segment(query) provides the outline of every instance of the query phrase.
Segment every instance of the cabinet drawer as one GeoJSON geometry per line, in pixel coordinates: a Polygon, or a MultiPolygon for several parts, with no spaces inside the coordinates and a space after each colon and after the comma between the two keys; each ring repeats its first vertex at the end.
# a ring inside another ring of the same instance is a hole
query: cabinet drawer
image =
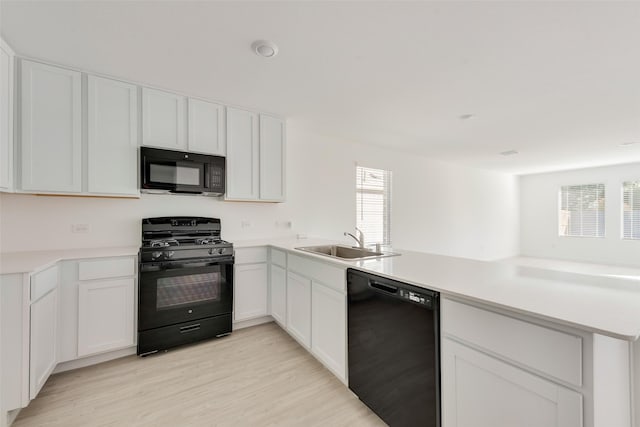
{"type": "Polygon", "coordinates": [[[239,264],[260,263],[267,262],[267,247],[252,247],[250,248],[241,248],[235,250],[235,263],[239,264]]]}
{"type": "Polygon", "coordinates": [[[556,378],[578,386],[582,386],[582,337],[576,336],[471,306],[442,298],[441,306],[442,328],[444,335],[455,337],[485,349],[506,359],[519,363],[556,378]]]}
{"type": "Polygon", "coordinates": [[[58,270],[57,266],[53,266],[43,271],[35,274],[31,276],[31,300],[32,302],[36,301],[53,289],[56,288],[58,281],[58,270]]]}
{"type": "Polygon", "coordinates": [[[271,251],[271,263],[272,263],[281,267],[286,268],[287,265],[286,252],[272,248],[271,251]]]}
{"type": "Polygon", "coordinates": [[[340,292],[345,292],[345,269],[340,268],[307,258],[294,255],[289,255],[288,260],[288,266],[289,270],[294,271],[306,277],[308,277],[340,292]]]}
{"type": "Polygon", "coordinates": [[[135,276],[135,260],[132,256],[125,258],[119,258],[105,259],[86,261],[80,261],[78,269],[79,280],[89,280],[130,276],[135,276]]]}

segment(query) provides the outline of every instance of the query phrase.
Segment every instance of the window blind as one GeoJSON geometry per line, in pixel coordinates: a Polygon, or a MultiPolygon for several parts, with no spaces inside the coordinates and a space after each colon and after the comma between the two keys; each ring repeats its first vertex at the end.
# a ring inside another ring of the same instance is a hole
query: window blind
{"type": "Polygon", "coordinates": [[[561,187],[560,196],[559,229],[560,236],[588,237],[605,237],[605,188],[604,184],[588,184],[586,185],[579,185],[565,186],[561,187]]]}
{"type": "Polygon", "coordinates": [[[640,180],[636,181],[628,182],[623,183],[623,239],[640,239],[640,180]]]}
{"type": "Polygon", "coordinates": [[[391,245],[390,228],[391,206],[391,171],[356,166],[356,208],[357,216],[356,225],[364,234],[366,244],[379,243],[385,245],[391,245]]]}

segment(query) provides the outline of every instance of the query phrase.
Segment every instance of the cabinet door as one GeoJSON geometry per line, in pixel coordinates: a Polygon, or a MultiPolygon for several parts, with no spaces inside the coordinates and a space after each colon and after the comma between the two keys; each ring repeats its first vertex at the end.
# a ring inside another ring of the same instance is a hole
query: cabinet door
{"type": "Polygon", "coordinates": [[[287,330],[301,343],[308,348],[311,346],[311,280],[290,272],[287,275],[287,330]]]}
{"type": "Polygon", "coordinates": [[[224,106],[222,105],[196,99],[189,98],[188,103],[188,150],[207,154],[224,156],[226,152],[224,113],[224,106]]]}
{"type": "Polygon", "coordinates": [[[312,324],[312,352],[331,370],[342,380],[346,382],[346,301],[346,296],[315,281],[312,284],[312,324]]]}
{"type": "Polygon", "coordinates": [[[442,339],[442,413],[443,426],[472,427],[516,426],[523,427],[555,426],[560,427],[579,427],[583,425],[582,412],[582,396],[576,392],[541,378],[487,355],[469,348],[449,339],[442,339]]]}
{"type": "Polygon", "coordinates": [[[240,321],[267,315],[267,290],[268,286],[267,279],[267,264],[261,263],[262,264],[235,265],[234,290],[234,321],[240,321]]]}
{"type": "Polygon", "coordinates": [[[282,327],[286,327],[286,307],[287,303],[286,296],[286,271],[281,267],[271,264],[270,289],[271,315],[282,327]]]}
{"type": "Polygon", "coordinates": [[[113,80],[88,76],[88,192],[95,193],[138,195],[137,132],[137,90],[136,86],[113,80]]]}
{"type": "Polygon", "coordinates": [[[270,201],[285,201],[285,125],[284,120],[266,115],[260,115],[260,199],[270,201]]]}
{"type": "Polygon", "coordinates": [[[82,192],[81,153],[81,73],[29,61],[22,61],[21,76],[21,98],[22,102],[21,117],[21,189],[28,191],[73,192],[82,192]]]}
{"type": "Polygon", "coordinates": [[[57,290],[54,289],[38,300],[32,303],[30,309],[30,398],[34,399],[44,384],[55,367],[57,360],[56,356],[57,306],[57,290]]]}
{"type": "Polygon", "coordinates": [[[84,356],[134,345],[134,278],[99,281],[79,284],[78,291],[78,356],[84,356]]]}
{"type": "Polygon", "coordinates": [[[257,200],[259,196],[259,157],[258,134],[258,115],[250,112],[227,107],[227,185],[226,198],[232,200],[257,200]]]}
{"type": "Polygon", "coordinates": [[[0,191],[9,191],[13,190],[13,81],[13,67],[14,55],[4,43],[0,42],[0,191]]]}
{"type": "Polygon", "coordinates": [[[186,149],[185,130],[185,98],[179,95],[167,92],[146,88],[142,88],[142,95],[143,100],[142,111],[142,120],[143,124],[142,137],[142,144],[157,147],[175,150],[182,150],[186,149]]]}

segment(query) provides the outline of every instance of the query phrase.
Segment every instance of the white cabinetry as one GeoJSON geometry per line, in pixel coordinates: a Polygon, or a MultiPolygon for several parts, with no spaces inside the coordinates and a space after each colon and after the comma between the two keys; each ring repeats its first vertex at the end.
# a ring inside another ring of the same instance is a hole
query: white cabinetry
{"type": "Polygon", "coordinates": [[[256,248],[242,248],[236,250],[236,259],[234,279],[234,321],[237,322],[256,318],[268,315],[268,281],[267,250],[263,247],[256,248]]]}
{"type": "Polygon", "coordinates": [[[288,272],[287,277],[287,329],[289,333],[307,348],[311,348],[311,280],[292,272],[288,272]]]}
{"type": "Polygon", "coordinates": [[[263,316],[267,315],[267,263],[259,264],[237,265],[235,267],[234,317],[234,321],[241,321],[263,316]]]}
{"type": "Polygon", "coordinates": [[[183,151],[186,147],[185,116],[186,118],[185,97],[173,93],[147,88],[142,88],[142,144],[162,148],[183,151]]]}
{"type": "Polygon", "coordinates": [[[13,136],[14,84],[14,54],[10,47],[0,40],[0,191],[13,191],[13,136]]]}
{"type": "Polygon", "coordinates": [[[258,114],[229,107],[227,111],[227,162],[226,166],[227,176],[227,185],[226,200],[257,200],[259,196],[259,157],[258,114]]]}
{"type": "Polygon", "coordinates": [[[529,427],[548,426],[579,427],[583,425],[582,412],[582,396],[577,392],[541,378],[497,359],[445,338],[442,343],[442,363],[443,379],[442,384],[443,426],[473,427],[517,426],[529,427]]]}
{"type": "Polygon", "coordinates": [[[57,364],[57,331],[58,301],[57,297],[58,277],[58,270],[55,266],[36,274],[31,277],[30,332],[30,388],[29,397],[34,399],[57,364]]]}
{"type": "Polygon", "coordinates": [[[188,98],[188,150],[206,154],[224,156],[226,153],[226,144],[224,114],[224,106],[219,104],[197,99],[188,98]]]}
{"type": "Polygon", "coordinates": [[[271,248],[270,253],[270,303],[270,312],[275,321],[282,327],[286,329],[286,318],[287,294],[286,289],[287,285],[286,280],[286,256],[286,252],[271,248]]]}
{"type": "Polygon", "coordinates": [[[27,191],[60,192],[78,193],[82,191],[81,122],[81,73],[34,62],[23,60],[21,64],[21,174],[21,189],[27,191]]]}
{"type": "Polygon", "coordinates": [[[285,124],[283,120],[278,118],[233,108],[227,108],[227,200],[285,201],[285,124]]]}
{"type": "Polygon", "coordinates": [[[447,299],[442,297],[441,304],[442,332],[442,418],[444,427],[492,427],[497,425],[581,427],[585,425],[593,425],[591,421],[585,423],[583,407],[583,393],[590,396],[593,380],[588,366],[583,367],[583,361],[593,360],[587,345],[591,343],[590,335],[567,332],[447,299]]]}
{"type": "Polygon", "coordinates": [[[22,274],[13,274],[9,275],[0,275],[0,321],[0,346],[2,363],[0,365],[0,386],[2,390],[2,399],[0,407],[0,417],[5,412],[28,406],[29,398],[29,347],[30,333],[29,329],[30,319],[30,295],[29,276],[22,274]]]}
{"type": "Polygon", "coordinates": [[[80,285],[78,300],[79,304],[78,339],[78,356],[80,357],[134,345],[134,328],[133,324],[134,300],[134,292],[135,286],[134,279],[126,278],[125,279],[107,280],[96,281],[80,285]]]}
{"type": "Polygon", "coordinates": [[[68,362],[82,357],[135,346],[135,324],[136,258],[131,256],[125,257],[103,258],[69,261],[63,263],[61,274],[62,279],[59,321],[61,326],[58,340],[59,346],[59,362],[68,362]]]}
{"type": "Polygon", "coordinates": [[[266,115],[260,114],[260,199],[266,201],[285,201],[285,125],[284,120],[266,115]]]}
{"type": "Polygon", "coordinates": [[[312,281],[312,336],[312,352],[332,371],[343,381],[346,382],[346,295],[336,291],[318,282],[312,281]]]}
{"type": "Polygon", "coordinates": [[[87,166],[88,178],[88,192],[95,194],[113,194],[138,195],[138,165],[137,158],[138,136],[137,119],[138,113],[137,90],[136,86],[118,81],[88,75],[88,162],[87,166]]]}

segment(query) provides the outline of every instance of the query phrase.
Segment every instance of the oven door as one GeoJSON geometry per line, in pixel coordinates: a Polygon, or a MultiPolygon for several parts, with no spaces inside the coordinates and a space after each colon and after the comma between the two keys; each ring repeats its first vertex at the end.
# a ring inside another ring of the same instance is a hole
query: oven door
{"type": "Polygon", "coordinates": [[[141,331],[214,316],[231,313],[233,304],[233,258],[226,260],[197,260],[150,263],[141,263],[140,268],[138,330],[141,331]]]}

